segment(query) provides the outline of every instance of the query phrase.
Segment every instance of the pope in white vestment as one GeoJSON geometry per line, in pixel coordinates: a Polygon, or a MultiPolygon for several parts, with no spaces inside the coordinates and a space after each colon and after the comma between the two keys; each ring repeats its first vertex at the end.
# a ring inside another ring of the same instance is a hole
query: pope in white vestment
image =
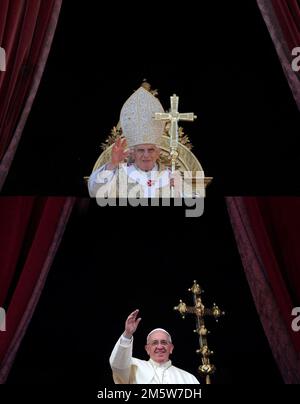
{"type": "Polygon", "coordinates": [[[128,197],[137,198],[170,198],[170,186],[171,178],[174,178],[174,183],[176,184],[174,197],[182,197],[182,179],[178,172],[172,175],[171,170],[155,162],[153,169],[147,171],[143,171],[134,163],[128,164],[124,163],[111,170],[108,169],[108,164],[104,165],[92,173],[89,179],[88,184],[89,193],[91,197],[106,197],[115,198],[119,197],[126,198],[128,197]]]}
{"type": "Polygon", "coordinates": [[[108,163],[94,170],[91,175],[88,182],[89,193],[91,197],[109,197],[113,198],[124,197],[141,198],[164,197],[170,197],[171,182],[175,188],[175,192],[174,196],[181,197],[181,176],[178,172],[172,175],[170,169],[164,167],[158,162],[160,155],[160,141],[164,131],[165,123],[154,119],[156,113],[164,112],[163,108],[158,99],[142,86],[132,94],[122,107],[120,115],[120,121],[124,139],[118,138],[112,148],[111,159],[108,163]],[[129,162],[124,161],[130,157],[129,162]]]}
{"type": "Polygon", "coordinates": [[[173,366],[169,356],[172,352],[174,347],[172,343],[170,334],[165,330],[159,328],[152,331],[148,334],[147,341],[145,348],[150,358],[148,361],[135,358],[132,356],[133,346],[133,335],[140,321],[137,317],[139,311],[137,309],[129,315],[126,321],[124,334],[118,340],[110,356],[110,365],[112,369],[114,382],[117,384],[199,384],[199,381],[192,374],[177,367],[173,366]]]}
{"type": "Polygon", "coordinates": [[[114,348],[110,358],[110,363],[113,373],[113,379],[116,384],[200,384],[196,377],[186,371],[174,366],[170,360],[164,363],[158,363],[150,358],[148,361],[139,359],[132,357],[132,353],[133,339],[128,339],[123,336],[121,336],[114,348]]]}

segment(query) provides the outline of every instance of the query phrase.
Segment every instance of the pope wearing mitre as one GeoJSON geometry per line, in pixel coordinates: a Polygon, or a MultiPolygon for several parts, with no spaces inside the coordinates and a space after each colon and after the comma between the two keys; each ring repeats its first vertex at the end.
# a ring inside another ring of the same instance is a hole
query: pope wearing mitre
{"type": "Polygon", "coordinates": [[[112,198],[117,197],[147,198],[156,197],[170,197],[171,184],[175,189],[174,197],[181,197],[181,187],[182,187],[180,174],[176,172],[172,174],[170,169],[161,164],[159,160],[161,150],[159,145],[165,128],[165,122],[157,120],[155,120],[155,113],[162,113],[164,110],[159,100],[149,91],[143,85],[127,99],[121,110],[120,117],[121,128],[124,137],[119,137],[114,144],[111,151],[111,157],[109,162],[94,170],[89,178],[88,185],[89,193],[91,197],[108,197],[112,198]]]}

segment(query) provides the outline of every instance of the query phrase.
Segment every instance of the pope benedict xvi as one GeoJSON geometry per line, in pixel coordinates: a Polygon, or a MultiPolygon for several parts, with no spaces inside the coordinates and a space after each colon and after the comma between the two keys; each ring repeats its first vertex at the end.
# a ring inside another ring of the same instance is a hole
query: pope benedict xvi
{"type": "Polygon", "coordinates": [[[171,171],[159,163],[160,150],[159,146],[164,130],[165,122],[154,119],[155,113],[164,111],[162,106],[158,99],[142,86],[132,94],[122,107],[120,115],[120,121],[123,134],[125,138],[118,138],[112,148],[111,158],[110,162],[92,172],[88,182],[89,193],[91,197],[108,197],[112,198],[121,197],[143,198],[162,197],[170,197],[170,185],[173,183],[175,187],[175,197],[181,197],[181,177],[179,173],[171,175],[171,171]]]}

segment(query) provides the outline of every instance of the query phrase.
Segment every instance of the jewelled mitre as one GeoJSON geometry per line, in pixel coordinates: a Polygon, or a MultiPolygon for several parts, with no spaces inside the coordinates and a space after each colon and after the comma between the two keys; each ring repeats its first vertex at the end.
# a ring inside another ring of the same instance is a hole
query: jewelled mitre
{"type": "Polygon", "coordinates": [[[161,121],[156,121],[154,118],[156,112],[165,112],[159,100],[148,91],[142,87],[141,87],[133,93],[127,100],[123,106],[120,113],[120,120],[122,131],[127,141],[127,146],[130,147],[141,144],[154,144],[159,145],[164,131],[165,122],[161,121]]]}

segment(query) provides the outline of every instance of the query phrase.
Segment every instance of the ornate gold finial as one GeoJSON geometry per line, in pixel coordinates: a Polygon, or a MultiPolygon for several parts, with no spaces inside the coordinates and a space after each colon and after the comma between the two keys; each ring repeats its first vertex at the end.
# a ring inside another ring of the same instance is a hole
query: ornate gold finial
{"type": "Polygon", "coordinates": [[[143,81],[141,85],[143,88],[150,92],[151,88],[150,82],[149,84],[146,79],[143,79],[143,81]]]}
{"type": "Polygon", "coordinates": [[[210,363],[210,356],[214,353],[208,347],[207,339],[207,335],[209,332],[206,327],[204,321],[204,316],[213,316],[217,321],[220,316],[225,315],[225,312],[221,311],[219,307],[214,303],[211,309],[206,308],[203,303],[201,298],[201,294],[203,291],[195,279],[192,287],[188,289],[193,295],[194,306],[188,306],[180,300],[179,305],[174,307],[174,310],[177,310],[181,315],[184,319],[187,313],[194,314],[196,317],[196,329],[193,331],[199,335],[199,342],[200,348],[195,352],[201,355],[201,363],[198,369],[199,372],[202,377],[206,377],[205,378],[206,385],[211,383],[210,375],[215,372],[215,366],[210,363]]]}
{"type": "Polygon", "coordinates": [[[177,307],[176,305],[174,308],[174,310],[180,311],[179,312],[182,316],[182,318],[185,318],[185,315],[187,311],[186,305],[181,299],[180,302],[177,307]]]}
{"type": "Polygon", "coordinates": [[[195,294],[201,294],[201,292],[202,292],[200,287],[196,280],[192,281],[194,282],[192,287],[187,290],[190,291],[195,294]]]}
{"type": "Polygon", "coordinates": [[[141,87],[142,87],[149,92],[154,96],[157,96],[158,95],[158,91],[157,89],[153,90],[151,90],[151,84],[146,80],[148,79],[143,79],[143,83],[142,81],[141,87]]]}

